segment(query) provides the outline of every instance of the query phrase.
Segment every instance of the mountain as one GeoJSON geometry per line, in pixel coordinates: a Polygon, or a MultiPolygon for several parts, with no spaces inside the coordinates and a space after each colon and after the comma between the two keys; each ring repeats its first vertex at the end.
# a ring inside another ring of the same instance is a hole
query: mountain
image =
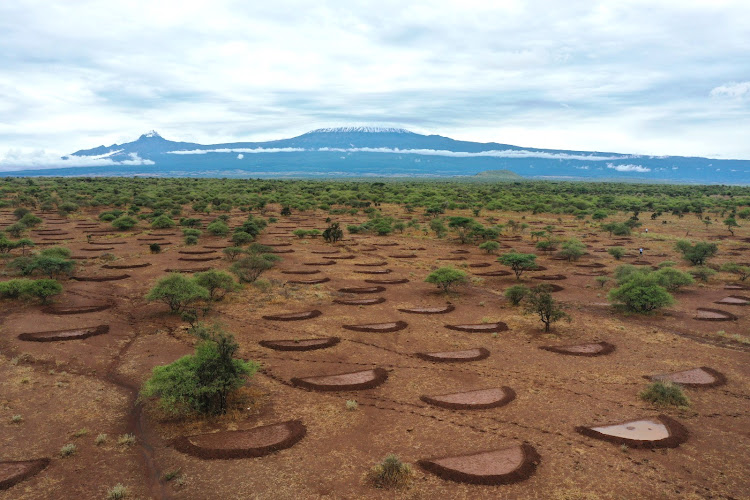
{"type": "MultiPolygon", "coordinates": [[[[79,150],[59,162],[62,168],[45,171],[45,175],[129,175],[227,177],[453,177],[460,176],[470,178],[481,172],[505,170],[524,178],[545,179],[604,180],[745,184],[750,183],[750,161],[710,159],[694,157],[633,155],[616,153],[528,148],[505,144],[461,141],[438,135],[424,135],[398,128],[364,127],[319,128],[293,138],[261,142],[238,142],[207,145],[167,140],[152,130],[132,142],[79,150]]],[[[488,181],[513,178],[507,173],[483,175],[488,181]]],[[[18,175],[39,175],[25,170],[18,175]]]]}

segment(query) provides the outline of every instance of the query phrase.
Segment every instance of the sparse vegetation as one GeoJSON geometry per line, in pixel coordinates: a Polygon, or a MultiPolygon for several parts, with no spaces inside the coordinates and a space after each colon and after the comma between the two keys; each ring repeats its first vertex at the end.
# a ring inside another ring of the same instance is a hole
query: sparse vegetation
{"type": "Polygon", "coordinates": [[[430,273],[425,280],[426,282],[434,284],[445,293],[453,290],[458,286],[468,282],[467,274],[463,271],[450,267],[442,267],[430,273]]]}
{"type": "Polygon", "coordinates": [[[369,475],[371,483],[377,488],[381,488],[388,489],[405,487],[410,482],[412,475],[412,470],[410,465],[402,462],[396,454],[388,454],[383,461],[372,468],[369,475]]]}
{"type": "Polygon", "coordinates": [[[639,397],[643,400],[651,403],[657,406],[688,406],[690,402],[680,386],[671,382],[655,381],[649,385],[646,389],[639,393],[639,397]]]}

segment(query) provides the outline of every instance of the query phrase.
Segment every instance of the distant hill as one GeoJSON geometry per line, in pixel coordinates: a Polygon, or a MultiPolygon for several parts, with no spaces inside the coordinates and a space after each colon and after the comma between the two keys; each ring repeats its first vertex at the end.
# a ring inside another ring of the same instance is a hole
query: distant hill
{"type": "MultiPolygon", "coordinates": [[[[207,145],[167,140],[153,130],[132,142],[80,150],[60,160],[60,169],[45,170],[44,175],[114,175],[306,178],[385,177],[442,178],[457,176],[496,179],[545,179],[746,184],[750,183],[750,161],[671,156],[650,156],[613,153],[526,148],[507,144],[461,141],[437,135],[425,135],[398,128],[365,127],[320,128],[293,138],[261,142],[238,142],[207,145]]],[[[39,175],[37,170],[13,172],[17,175],[39,175]]]]}

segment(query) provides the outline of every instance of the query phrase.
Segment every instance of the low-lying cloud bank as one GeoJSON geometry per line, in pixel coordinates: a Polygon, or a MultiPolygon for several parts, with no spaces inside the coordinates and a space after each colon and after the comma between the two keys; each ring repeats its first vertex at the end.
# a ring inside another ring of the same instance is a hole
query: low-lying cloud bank
{"type": "Polygon", "coordinates": [[[128,160],[115,161],[108,157],[115,153],[109,153],[100,156],[84,157],[72,155],[61,157],[60,153],[55,153],[44,150],[30,150],[12,149],[0,154],[0,172],[9,172],[21,170],[39,170],[56,168],[75,167],[107,166],[142,165],[155,165],[154,161],[141,158],[135,153],[131,153],[128,160]]]}

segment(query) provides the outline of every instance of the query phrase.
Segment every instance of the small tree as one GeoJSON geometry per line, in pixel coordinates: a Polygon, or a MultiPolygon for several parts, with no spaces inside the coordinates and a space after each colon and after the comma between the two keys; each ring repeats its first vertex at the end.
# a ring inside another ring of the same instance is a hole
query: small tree
{"type": "Polygon", "coordinates": [[[171,218],[166,215],[161,215],[152,220],[151,227],[157,229],[164,229],[174,227],[176,224],[171,218]]]}
{"type": "Polygon", "coordinates": [[[144,385],[141,392],[141,397],[160,397],[159,406],[167,412],[175,415],[195,413],[217,415],[227,413],[229,395],[244,385],[247,379],[259,370],[259,365],[251,361],[247,362],[234,357],[239,348],[232,335],[216,327],[208,328],[198,325],[189,330],[201,340],[196,347],[195,354],[186,356],[170,364],[154,368],[152,376],[144,385]]]}
{"type": "Polygon", "coordinates": [[[24,223],[17,222],[5,228],[5,231],[14,238],[20,238],[22,235],[28,228],[24,223]]]}
{"type": "Polygon", "coordinates": [[[657,309],[668,306],[674,303],[674,299],[665,288],[660,285],[653,274],[634,273],[618,287],[613,289],[609,293],[609,299],[614,302],[619,304],[629,311],[637,313],[648,313],[657,309]]]}
{"type": "Polygon", "coordinates": [[[469,239],[472,231],[477,224],[477,223],[474,219],[467,217],[450,217],[448,220],[448,227],[452,229],[456,234],[459,240],[462,244],[466,243],[469,239]]]}
{"type": "Polygon", "coordinates": [[[524,309],[527,314],[536,314],[545,326],[545,332],[548,332],[552,323],[565,319],[570,320],[569,315],[564,312],[557,301],[552,298],[549,285],[540,285],[529,290],[524,300],[525,305],[524,309]]]}
{"type": "Polygon", "coordinates": [[[436,218],[431,220],[429,225],[431,230],[435,232],[436,236],[439,238],[443,238],[448,230],[440,218],[436,218]]]}
{"type": "Polygon", "coordinates": [[[21,248],[22,250],[22,254],[25,255],[26,253],[26,249],[27,247],[32,248],[30,247],[35,247],[35,243],[30,239],[26,238],[24,238],[15,242],[16,246],[21,248]]]}
{"type": "Polygon", "coordinates": [[[670,292],[675,292],[680,288],[694,283],[693,277],[689,274],[670,267],[665,267],[653,273],[656,278],[657,283],[670,292]]]}
{"type": "Polygon", "coordinates": [[[499,257],[497,261],[511,268],[514,272],[517,280],[519,280],[521,275],[524,271],[536,269],[538,267],[536,263],[536,255],[532,254],[526,254],[515,252],[511,252],[499,257]]]}
{"type": "Polygon", "coordinates": [[[115,228],[119,230],[128,230],[133,228],[137,224],[137,220],[132,217],[128,216],[122,216],[113,220],[111,224],[115,228]]]}
{"type": "Polygon", "coordinates": [[[529,292],[529,288],[523,285],[514,285],[505,290],[504,296],[510,301],[513,306],[518,306],[523,299],[527,296],[529,292]]]}
{"type": "Polygon", "coordinates": [[[225,294],[235,290],[237,286],[232,276],[225,272],[214,270],[209,270],[207,271],[198,273],[194,275],[195,282],[200,286],[208,290],[210,299],[213,300],[220,300],[225,294]]]}
{"type": "Polygon", "coordinates": [[[25,288],[24,293],[37,298],[44,304],[48,303],[50,298],[59,294],[62,293],[63,289],[62,285],[56,281],[51,279],[31,280],[25,288]]]}
{"type": "Polygon", "coordinates": [[[241,259],[233,264],[230,269],[238,278],[240,282],[246,282],[251,283],[257,280],[262,273],[272,268],[279,259],[277,256],[270,254],[252,254],[241,259]]]}
{"type": "Polygon", "coordinates": [[[612,247],[607,250],[607,251],[614,259],[619,261],[625,254],[626,252],[625,248],[621,247],[612,247]]]}
{"type": "Polygon", "coordinates": [[[479,245],[479,248],[489,254],[493,254],[497,252],[497,251],[500,247],[499,243],[495,241],[487,241],[479,245]]]}
{"type": "Polygon", "coordinates": [[[192,280],[179,273],[173,273],[159,280],[146,296],[147,301],[161,301],[168,305],[172,313],[180,312],[187,306],[199,300],[207,300],[211,297],[208,290],[192,280]]]}
{"type": "Polygon", "coordinates": [[[234,246],[223,249],[223,252],[227,258],[230,262],[234,262],[239,256],[246,252],[240,247],[234,246]]]}
{"type": "Polygon", "coordinates": [[[726,263],[721,267],[721,271],[728,272],[736,275],[741,281],[745,281],[750,275],[750,266],[736,263],[726,263]]]}
{"type": "Polygon", "coordinates": [[[329,243],[335,243],[343,238],[344,234],[342,228],[341,230],[340,225],[337,221],[336,223],[332,223],[324,230],[322,235],[324,240],[329,243]]]}
{"type": "Polygon", "coordinates": [[[224,222],[220,220],[216,220],[207,226],[206,230],[210,233],[215,236],[226,236],[229,232],[229,227],[224,222]]]}
{"type": "Polygon", "coordinates": [[[681,240],[676,243],[675,248],[682,253],[683,257],[694,265],[704,265],[706,260],[716,254],[718,250],[718,246],[714,243],[700,242],[693,244],[685,240],[681,240]]]}
{"type": "Polygon", "coordinates": [[[254,239],[252,235],[246,232],[242,231],[236,231],[232,236],[231,240],[234,245],[239,246],[245,245],[251,243],[254,239]]]}
{"type": "Polygon", "coordinates": [[[560,252],[559,251],[559,256],[565,258],[569,261],[576,261],[585,254],[585,245],[581,242],[575,238],[571,238],[562,244],[562,248],[560,252]]]}
{"type": "Polygon", "coordinates": [[[732,234],[730,235],[734,236],[734,229],[735,227],[739,227],[739,225],[734,217],[729,217],[723,221],[723,223],[727,228],[727,230],[732,234]]]}
{"type": "Polygon", "coordinates": [[[448,292],[455,287],[465,283],[468,281],[467,274],[463,271],[450,267],[442,267],[429,274],[425,280],[426,282],[434,284],[444,292],[448,292]]]}

